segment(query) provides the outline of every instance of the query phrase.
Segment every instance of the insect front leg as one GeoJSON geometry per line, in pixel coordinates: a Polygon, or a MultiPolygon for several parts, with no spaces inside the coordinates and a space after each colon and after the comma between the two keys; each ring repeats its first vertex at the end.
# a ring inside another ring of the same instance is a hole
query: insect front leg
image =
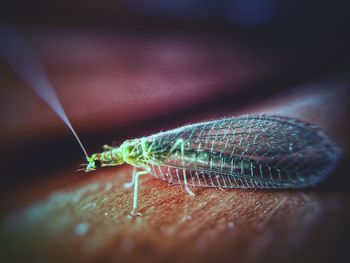
{"type": "Polygon", "coordinates": [[[130,214],[133,217],[138,216],[142,215],[141,214],[137,212],[138,193],[138,180],[140,175],[148,174],[151,170],[149,166],[148,166],[144,168],[146,168],[146,170],[141,171],[137,171],[135,172],[133,178],[134,184],[133,204],[133,208],[130,214]]]}
{"type": "Polygon", "coordinates": [[[106,151],[111,150],[115,147],[113,147],[109,145],[103,145],[103,150],[106,151]]]}
{"type": "Polygon", "coordinates": [[[183,139],[178,139],[171,149],[170,148],[170,153],[174,153],[178,147],[181,151],[181,155],[183,170],[183,174],[185,189],[187,193],[191,196],[195,196],[195,195],[188,186],[187,181],[186,175],[185,162],[184,158],[185,154],[185,143],[183,139]]]}
{"type": "Polygon", "coordinates": [[[133,167],[133,169],[132,178],[130,182],[124,183],[123,187],[127,189],[128,189],[134,186],[135,180],[136,171],[136,167],[133,167]]]}

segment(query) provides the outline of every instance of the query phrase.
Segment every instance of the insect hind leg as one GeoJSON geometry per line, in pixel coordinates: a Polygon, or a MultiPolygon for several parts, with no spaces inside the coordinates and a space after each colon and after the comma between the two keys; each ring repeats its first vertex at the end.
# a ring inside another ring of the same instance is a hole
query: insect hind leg
{"type": "Polygon", "coordinates": [[[183,170],[183,176],[184,180],[185,190],[190,196],[195,196],[195,195],[188,186],[187,182],[186,173],[185,165],[184,154],[185,154],[184,147],[185,145],[184,140],[180,139],[177,140],[177,141],[170,150],[171,153],[175,152],[175,151],[179,146],[181,151],[181,155],[183,170]]]}

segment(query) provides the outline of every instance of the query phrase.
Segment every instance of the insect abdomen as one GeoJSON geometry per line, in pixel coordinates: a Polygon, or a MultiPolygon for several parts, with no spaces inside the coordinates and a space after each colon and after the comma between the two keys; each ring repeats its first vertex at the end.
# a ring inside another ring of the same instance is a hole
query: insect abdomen
{"type": "Polygon", "coordinates": [[[340,151],[324,132],[315,126],[291,118],[265,115],[249,115],[241,117],[226,119],[186,126],[178,129],[148,137],[153,141],[155,155],[158,154],[159,160],[151,163],[152,171],[155,176],[172,183],[184,184],[184,175],[189,186],[233,188],[299,188],[315,184],[325,178],[331,171],[339,155],[340,151]],[[183,141],[183,153],[180,147],[170,152],[170,150],[178,140],[183,141]]]}

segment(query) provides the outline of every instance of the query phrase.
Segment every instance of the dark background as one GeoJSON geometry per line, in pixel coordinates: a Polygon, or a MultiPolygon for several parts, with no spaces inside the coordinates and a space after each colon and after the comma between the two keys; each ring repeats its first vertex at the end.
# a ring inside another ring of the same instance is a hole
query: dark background
{"type": "Polygon", "coordinates": [[[145,217],[141,223],[132,223],[123,219],[131,203],[131,193],[121,189],[123,180],[130,177],[114,179],[124,168],[101,172],[101,176],[92,177],[73,172],[84,160],[80,149],[69,131],[59,119],[13,71],[4,60],[0,60],[0,88],[1,120],[0,142],[1,192],[5,253],[8,260],[31,258],[41,261],[51,261],[58,255],[63,261],[86,260],[169,261],[198,260],[277,261],[288,255],[290,261],[346,261],[347,232],[349,216],[348,201],[349,179],[348,175],[349,115],[348,99],[350,46],[348,32],[350,21],[346,1],[279,1],[275,0],[233,1],[106,1],[14,1],[1,3],[0,12],[1,25],[11,26],[23,35],[42,63],[61,100],[66,111],[89,153],[100,151],[101,145],[150,134],[196,121],[263,111],[296,117],[317,124],[328,132],[344,151],[343,157],[331,178],[319,186],[300,192],[218,192],[200,189],[195,201],[190,199],[190,222],[185,228],[176,217],[184,208],[187,198],[178,188],[152,179],[147,181],[141,198],[154,205],[156,212],[150,208],[143,210],[145,217]],[[118,200],[124,200],[117,218],[112,223],[100,218],[106,210],[100,188],[84,191],[95,182],[108,182],[112,179],[114,195],[108,196],[108,212],[118,200]],[[70,202],[82,190],[86,201],[95,196],[98,209],[93,214],[77,213],[84,205],[70,202]],[[77,240],[69,234],[79,221],[89,222],[89,235],[77,240]],[[237,234],[222,230],[222,221],[227,222],[236,221],[237,234]],[[163,233],[162,224],[173,226],[179,238],[169,237],[163,233]],[[38,205],[39,216],[32,222],[25,215],[38,205]],[[218,244],[198,250],[190,249],[197,242],[218,244]],[[59,206],[52,200],[52,196],[57,192],[66,194],[59,206]],[[208,205],[206,211],[216,214],[200,214],[203,202],[208,205]],[[67,214],[73,218],[60,219],[59,214],[67,214]],[[224,203],[211,202],[213,196],[224,203]],[[51,233],[54,223],[57,228],[51,233]]]}

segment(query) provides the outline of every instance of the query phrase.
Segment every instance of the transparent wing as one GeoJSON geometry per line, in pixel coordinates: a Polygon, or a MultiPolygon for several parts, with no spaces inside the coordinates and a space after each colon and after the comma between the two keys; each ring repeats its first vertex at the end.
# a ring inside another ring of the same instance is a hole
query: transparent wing
{"type": "Polygon", "coordinates": [[[287,188],[298,188],[314,184],[321,180],[330,173],[336,162],[340,153],[339,149],[321,129],[315,126],[292,118],[267,115],[247,115],[236,118],[230,118],[190,125],[153,135],[146,138],[152,146],[153,158],[150,162],[154,175],[169,182],[183,184],[185,175],[190,185],[197,186],[231,188],[240,187],[268,188],[272,187],[287,188]]]}

